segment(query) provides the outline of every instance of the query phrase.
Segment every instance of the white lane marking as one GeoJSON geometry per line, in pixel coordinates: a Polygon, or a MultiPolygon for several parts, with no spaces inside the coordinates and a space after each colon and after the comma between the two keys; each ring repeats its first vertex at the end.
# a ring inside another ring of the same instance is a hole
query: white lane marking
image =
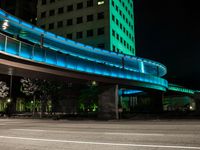
{"type": "Polygon", "coordinates": [[[110,132],[112,133],[106,133],[104,134],[111,135],[122,135],[133,136],[131,135],[138,136],[166,136],[163,134],[149,133],[116,133],[112,132],[114,133],[110,132]]]}
{"type": "Polygon", "coordinates": [[[15,121],[17,122],[11,121],[13,122],[9,121],[2,121],[2,123],[11,124],[23,124],[25,122],[19,122],[15,121]]]}
{"type": "Polygon", "coordinates": [[[98,142],[94,142],[78,141],[62,140],[45,139],[32,138],[20,137],[3,136],[0,136],[1,139],[11,139],[22,140],[35,141],[50,142],[65,143],[80,144],[97,145],[115,146],[132,147],[140,147],[157,148],[165,148],[182,149],[193,149],[200,150],[200,147],[183,146],[178,146],[168,145],[170,146],[164,145],[150,145],[136,144],[120,143],[110,143],[98,142]]]}
{"type": "Polygon", "coordinates": [[[47,130],[34,129],[10,129],[10,130],[23,131],[37,132],[45,132],[47,130]]]}
{"type": "Polygon", "coordinates": [[[80,134],[99,134],[110,135],[114,135],[129,136],[165,136],[165,134],[148,133],[127,133],[111,132],[93,132],[89,131],[87,132],[79,131],[81,132],[75,131],[62,131],[48,130],[32,129],[11,129],[9,130],[21,131],[36,132],[43,132],[58,133],[65,133],[80,134]]]}

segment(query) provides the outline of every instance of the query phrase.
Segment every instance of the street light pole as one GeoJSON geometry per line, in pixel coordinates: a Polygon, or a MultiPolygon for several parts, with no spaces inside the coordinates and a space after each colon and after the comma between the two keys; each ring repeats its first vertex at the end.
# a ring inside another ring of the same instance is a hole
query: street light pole
{"type": "Polygon", "coordinates": [[[11,102],[12,94],[12,84],[13,76],[13,72],[12,68],[9,68],[8,74],[10,77],[10,86],[9,99],[10,103],[11,102]]]}
{"type": "Polygon", "coordinates": [[[12,112],[11,108],[12,110],[11,104],[12,100],[11,102],[12,92],[12,68],[9,68],[8,74],[10,77],[10,85],[9,98],[7,101],[7,104],[6,113],[8,116],[9,118],[11,115],[11,110],[12,112]]]}
{"type": "Polygon", "coordinates": [[[10,100],[12,96],[12,74],[10,74],[10,100]]]}

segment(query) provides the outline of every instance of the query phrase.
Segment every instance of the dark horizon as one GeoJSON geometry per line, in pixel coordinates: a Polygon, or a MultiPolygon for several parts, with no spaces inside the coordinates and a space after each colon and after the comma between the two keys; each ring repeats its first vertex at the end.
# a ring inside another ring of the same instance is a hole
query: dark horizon
{"type": "Polygon", "coordinates": [[[178,0],[162,1],[152,0],[154,1],[142,0],[135,0],[135,23],[136,55],[140,57],[148,58],[162,63],[168,67],[168,73],[166,77],[169,81],[173,83],[178,84],[192,88],[200,89],[200,79],[197,77],[200,76],[200,66],[198,66],[198,62],[200,54],[198,50],[200,47],[199,43],[200,21],[199,22],[200,15],[200,11],[198,7],[197,2],[189,2],[178,0]]]}

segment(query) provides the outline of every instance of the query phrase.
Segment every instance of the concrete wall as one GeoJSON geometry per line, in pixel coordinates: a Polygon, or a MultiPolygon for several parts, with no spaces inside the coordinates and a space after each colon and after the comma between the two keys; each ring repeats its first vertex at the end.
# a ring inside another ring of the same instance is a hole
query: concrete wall
{"type": "Polygon", "coordinates": [[[101,119],[117,119],[119,118],[118,113],[118,85],[110,85],[102,87],[102,91],[100,95],[99,96],[99,107],[98,118],[101,119]]]}

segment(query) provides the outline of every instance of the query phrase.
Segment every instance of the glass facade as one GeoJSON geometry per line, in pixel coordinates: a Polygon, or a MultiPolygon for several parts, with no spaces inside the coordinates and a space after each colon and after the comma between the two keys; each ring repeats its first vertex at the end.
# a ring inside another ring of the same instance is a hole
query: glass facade
{"type": "Polygon", "coordinates": [[[129,55],[135,55],[135,45],[134,22],[133,5],[133,1],[131,0],[110,0],[110,5],[109,3],[110,9],[110,49],[115,52],[122,53],[129,55]]]}

